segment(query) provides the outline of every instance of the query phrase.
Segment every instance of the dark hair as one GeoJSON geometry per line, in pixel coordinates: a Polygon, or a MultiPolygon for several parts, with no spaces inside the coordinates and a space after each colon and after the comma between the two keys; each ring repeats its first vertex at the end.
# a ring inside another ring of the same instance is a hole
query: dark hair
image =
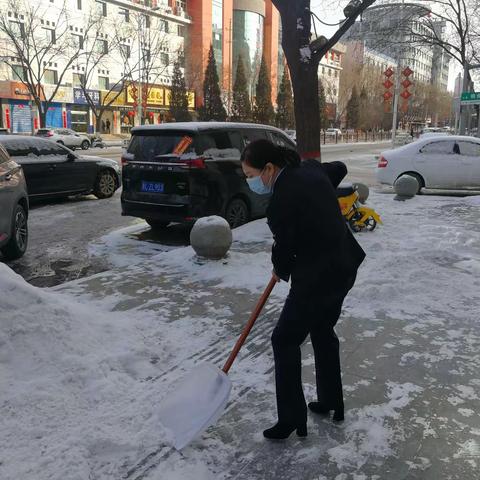
{"type": "Polygon", "coordinates": [[[250,166],[257,169],[262,170],[268,162],[281,168],[288,167],[299,167],[301,160],[297,152],[291,149],[273,144],[272,142],[265,139],[260,139],[252,142],[246,146],[241,156],[241,163],[245,162],[250,166]]]}

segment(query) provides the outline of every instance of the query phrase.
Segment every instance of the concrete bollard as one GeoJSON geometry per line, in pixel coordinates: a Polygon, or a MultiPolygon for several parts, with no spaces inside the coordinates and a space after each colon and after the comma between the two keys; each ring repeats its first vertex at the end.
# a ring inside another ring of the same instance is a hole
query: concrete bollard
{"type": "Polygon", "coordinates": [[[411,198],[415,196],[419,190],[420,186],[417,179],[410,175],[406,174],[398,178],[394,183],[394,189],[398,197],[401,199],[411,198]]]}
{"type": "Polygon", "coordinates": [[[363,204],[365,204],[369,196],[369,187],[366,185],[362,183],[353,183],[353,186],[356,190],[359,196],[359,202],[363,204]]]}
{"type": "Polygon", "coordinates": [[[211,259],[222,259],[227,254],[232,243],[232,233],[229,224],[224,218],[218,216],[202,217],[195,222],[190,234],[190,242],[192,247],[198,256],[211,259]]]}

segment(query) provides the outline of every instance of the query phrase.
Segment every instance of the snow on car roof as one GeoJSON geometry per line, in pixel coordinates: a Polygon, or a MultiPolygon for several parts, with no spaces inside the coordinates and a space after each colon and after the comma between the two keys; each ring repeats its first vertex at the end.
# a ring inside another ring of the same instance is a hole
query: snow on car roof
{"type": "Polygon", "coordinates": [[[185,130],[193,132],[197,132],[203,130],[207,130],[221,128],[257,128],[274,130],[283,133],[283,131],[273,126],[260,124],[247,123],[225,122],[176,122],[172,123],[167,123],[151,125],[145,125],[134,127],[131,130],[132,135],[137,132],[163,130],[185,130]]]}

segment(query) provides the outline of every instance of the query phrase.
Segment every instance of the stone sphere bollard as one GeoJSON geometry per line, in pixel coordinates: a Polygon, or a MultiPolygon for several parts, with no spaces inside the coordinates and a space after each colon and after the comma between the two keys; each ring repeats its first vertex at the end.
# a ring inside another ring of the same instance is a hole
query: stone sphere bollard
{"type": "Polygon", "coordinates": [[[224,218],[217,216],[210,216],[201,218],[195,222],[190,234],[190,242],[192,247],[198,256],[211,259],[221,259],[226,255],[232,243],[232,233],[229,224],[224,218]]]}
{"type": "Polygon", "coordinates": [[[369,196],[369,187],[366,185],[362,183],[354,183],[353,185],[357,192],[359,196],[359,199],[360,203],[365,204],[369,196]]]}
{"type": "Polygon", "coordinates": [[[414,177],[410,175],[403,175],[397,179],[394,183],[394,189],[397,195],[402,198],[409,198],[414,197],[417,193],[420,187],[418,180],[414,177]]]}

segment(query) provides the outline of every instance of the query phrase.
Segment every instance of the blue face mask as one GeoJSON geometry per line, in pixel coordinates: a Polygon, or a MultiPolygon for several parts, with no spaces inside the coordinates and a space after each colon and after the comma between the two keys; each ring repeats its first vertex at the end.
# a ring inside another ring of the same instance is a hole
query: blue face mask
{"type": "Polygon", "coordinates": [[[268,186],[264,184],[261,178],[261,175],[258,176],[249,178],[246,178],[247,183],[250,189],[254,192],[260,195],[265,195],[270,194],[272,190],[271,186],[268,186]]]}

